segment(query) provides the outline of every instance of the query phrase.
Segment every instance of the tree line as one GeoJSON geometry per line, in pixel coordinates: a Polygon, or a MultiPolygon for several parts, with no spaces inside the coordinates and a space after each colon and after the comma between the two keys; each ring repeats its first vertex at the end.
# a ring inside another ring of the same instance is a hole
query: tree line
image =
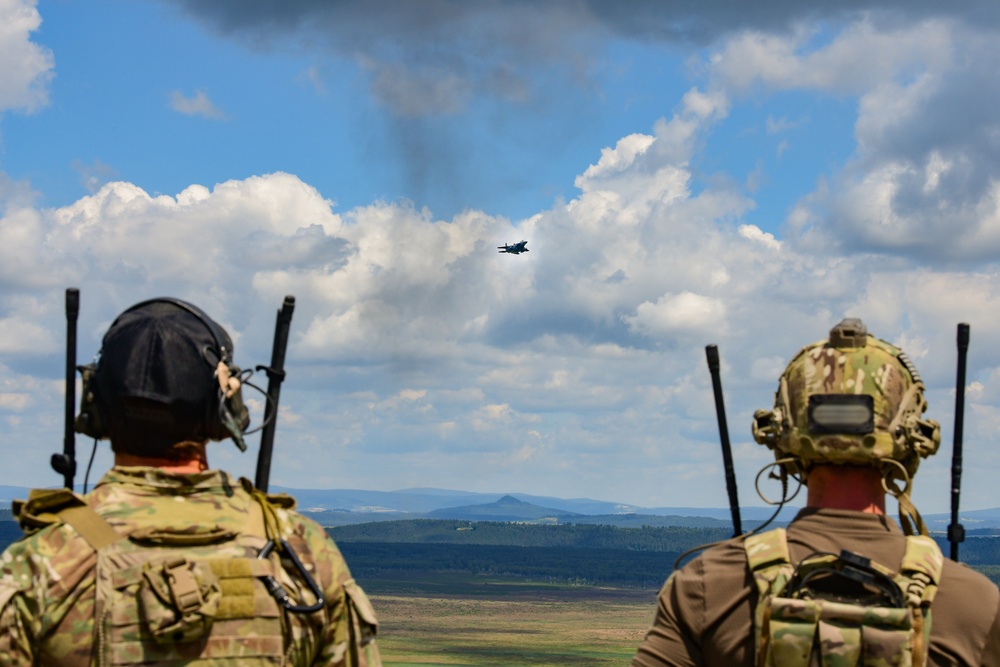
{"type": "MultiPolygon", "coordinates": [[[[679,554],[693,548],[729,538],[732,531],[720,528],[656,527],[625,528],[590,524],[547,525],[447,520],[401,520],[327,528],[360,576],[373,576],[386,571],[464,572],[469,574],[584,582],[597,584],[635,586],[659,585],[669,574],[679,554]]],[[[1000,586],[1000,536],[968,538],[960,547],[961,561],[986,575],[1000,586]]],[[[943,553],[948,554],[951,547],[944,536],[934,535],[943,553]]]]}
{"type": "Polygon", "coordinates": [[[374,542],[387,543],[478,545],[525,547],[550,547],[660,552],[679,552],[699,545],[731,538],[731,529],[715,527],[666,527],[644,526],[635,528],[588,524],[539,525],[508,522],[476,522],[456,520],[399,520],[326,528],[338,543],[374,542]]]}

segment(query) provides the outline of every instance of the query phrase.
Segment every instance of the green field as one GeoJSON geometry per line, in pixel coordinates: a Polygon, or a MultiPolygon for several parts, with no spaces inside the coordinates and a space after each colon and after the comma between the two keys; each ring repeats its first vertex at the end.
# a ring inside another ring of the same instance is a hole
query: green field
{"type": "Polygon", "coordinates": [[[433,573],[418,576],[408,573],[404,576],[362,581],[371,596],[380,620],[379,643],[384,664],[391,667],[422,666],[487,666],[494,667],[582,665],[587,666],[628,665],[654,616],[656,591],[549,584],[433,573]]]}

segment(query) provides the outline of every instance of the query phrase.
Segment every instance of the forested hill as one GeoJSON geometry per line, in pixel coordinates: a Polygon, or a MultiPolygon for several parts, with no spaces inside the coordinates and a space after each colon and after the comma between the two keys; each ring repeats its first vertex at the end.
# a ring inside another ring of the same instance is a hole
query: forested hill
{"type": "Polygon", "coordinates": [[[501,522],[475,522],[452,520],[405,520],[380,522],[327,528],[335,540],[342,543],[374,542],[387,543],[451,544],[538,547],[609,549],[636,551],[674,552],[731,537],[731,529],[696,527],[643,527],[625,528],[605,525],[579,524],[544,525],[501,522]]]}
{"type": "MultiPolygon", "coordinates": [[[[684,551],[731,537],[731,529],[698,527],[643,527],[633,528],[588,524],[545,525],[491,521],[481,522],[425,519],[381,522],[326,528],[344,552],[357,576],[379,578],[387,573],[452,572],[544,580],[586,582],[595,584],[651,587],[659,584],[668,576],[675,558],[684,551]]],[[[1000,536],[967,539],[961,546],[962,561],[987,575],[996,584],[1000,579],[1000,536]]],[[[949,545],[944,537],[935,536],[944,553],[948,553],[949,545]]]]}

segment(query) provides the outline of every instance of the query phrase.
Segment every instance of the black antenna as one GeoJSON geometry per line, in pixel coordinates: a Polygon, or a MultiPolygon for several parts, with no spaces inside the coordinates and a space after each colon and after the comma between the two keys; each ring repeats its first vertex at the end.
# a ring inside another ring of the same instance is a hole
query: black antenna
{"type": "Polygon", "coordinates": [[[970,340],[970,325],[966,323],[960,323],[957,327],[957,339],[958,357],[954,427],[953,453],[951,475],[951,521],[947,531],[948,540],[951,544],[950,556],[952,560],[959,561],[959,544],[965,540],[965,531],[960,522],[959,513],[962,466],[962,444],[963,438],[967,353],[970,340]]]}
{"type": "Polygon", "coordinates": [[[277,314],[275,332],[273,343],[271,365],[267,367],[258,365],[257,370],[264,370],[268,376],[268,385],[264,421],[264,426],[262,430],[260,450],[258,456],[255,486],[262,491],[267,491],[268,487],[281,386],[285,373],[283,369],[291,321],[295,303],[294,296],[286,295],[282,306],[277,314]]]}
{"type": "Polygon", "coordinates": [[[67,326],[66,370],[64,438],[63,453],[54,453],[51,458],[51,465],[56,472],[64,476],[64,486],[72,491],[76,469],[75,450],[75,430],[74,426],[76,401],[75,390],[76,375],[77,321],[79,310],[79,290],[75,288],[67,288],[65,294],[65,302],[67,326]]]}
{"type": "Polygon", "coordinates": [[[707,359],[712,381],[725,470],[726,483],[731,511],[734,533],[734,537],[741,535],[742,531],[739,502],[726,417],[720,373],[720,365],[718,349],[716,345],[712,344],[705,347],[707,359]]]}

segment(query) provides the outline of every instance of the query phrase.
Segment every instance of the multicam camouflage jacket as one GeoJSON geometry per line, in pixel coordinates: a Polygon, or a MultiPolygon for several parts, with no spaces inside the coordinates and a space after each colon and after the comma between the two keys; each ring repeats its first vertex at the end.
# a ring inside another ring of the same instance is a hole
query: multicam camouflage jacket
{"type": "Polygon", "coordinates": [[[379,667],[381,663],[374,640],[377,622],[367,597],[352,578],[340,551],[319,525],[293,512],[294,501],[286,496],[265,496],[244,479],[237,482],[220,470],[180,475],[144,467],[114,467],[85,499],[67,491],[35,493],[28,502],[15,502],[14,510],[27,535],[0,555],[0,665],[187,664],[225,665],[240,664],[328,665],[338,667],[379,667]],[[292,613],[290,606],[315,607],[315,611],[292,613]],[[322,603],[304,582],[313,578],[322,603]],[[259,558],[270,537],[278,545],[259,558]],[[266,581],[281,585],[270,592],[266,581]]]}

